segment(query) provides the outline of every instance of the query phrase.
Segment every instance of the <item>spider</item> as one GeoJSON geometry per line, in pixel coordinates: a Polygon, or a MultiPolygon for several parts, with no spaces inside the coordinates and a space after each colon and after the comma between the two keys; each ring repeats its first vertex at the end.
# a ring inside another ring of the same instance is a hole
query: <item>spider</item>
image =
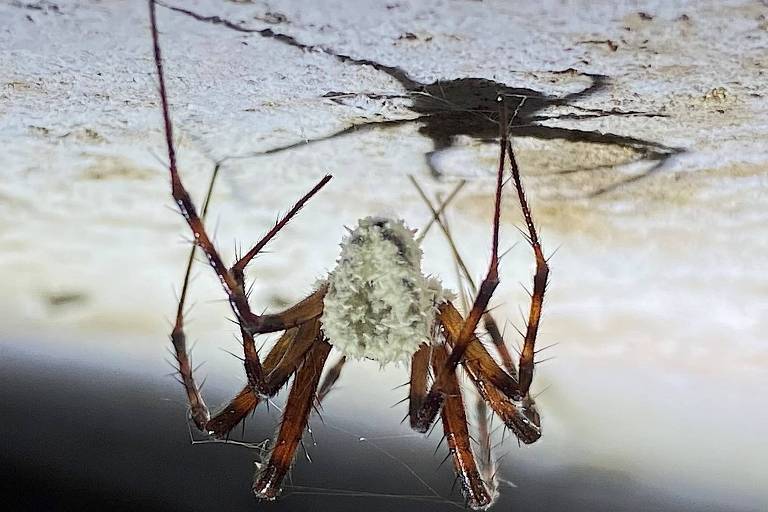
{"type": "MultiPolygon", "coordinates": [[[[262,29],[249,28],[218,16],[206,16],[187,9],[158,2],[165,7],[200,21],[223,26],[239,32],[258,35],[309,52],[319,52],[349,65],[370,66],[396,80],[405,90],[404,94],[387,94],[355,93],[331,91],[323,96],[341,105],[346,98],[363,95],[373,99],[405,98],[411,101],[409,108],[417,117],[366,121],[318,138],[298,142],[245,156],[254,156],[276,153],[362,131],[374,129],[386,129],[413,123],[420,124],[419,133],[429,138],[433,144],[433,149],[425,154],[426,162],[434,177],[438,179],[442,175],[436,162],[436,155],[454,145],[458,136],[469,136],[481,142],[497,142],[498,124],[496,98],[500,95],[524,101],[518,105],[517,114],[511,121],[510,130],[514,135],[535,137],[542,140],[558,139],[567,141],[617,145],[637,152],[643,158],[656,163],[642,173],[633,175],[593,190],[589,195],[597,196],[641,179],[661,170],[670,157],[683,152],[681,148],[672,147],[634,137],[596,131],[550,126],[540,123],[555,119],[581,119],[613,115],[664,117],[660,114],[635,111],[607,110],[579,107],[571,103],[603,90],[610,82],[606,75],[579,72],[571,68],[551,73],[580,75],[590,79],[590,85],[582,90],[561,97],[548,95],[534,89],[512,87],[494,80],[474,77],[451,79],[441,79],[431,83],[420,83],[399,67],[386,65],[370,59],[352,57],[323,46],[302,43],[293,37],[268,28],[262,29]],[[545,109],[558,106],[569,106],[582,112],[557,115],[542,115],[545,109]]],[[[589,169],[573,169],[559,172],[565,174],[589,169]]]]}
{"type": "MultiPolygon", "coordinates": [[[[228,268],[207,233],[201,216],[184,186],[178,170],[157,26],[155,0],[149,0],[150,23],[167,150],[172,196],[194,236],[195,244],[203,251],[224,288],[241,333],[247,385],[219,412],[212,417],[195,380],[186,347],[183,307],[194,250],[189,260],[171,339],[178,366],[178,376],[186,391],[191,419],[198,429],[214,437],[224,437],[262,401],[274,395],[294,377],[268,461],[259,467],[251,490],[260,499],[275,500],[293,461],[314,405],[323,398],[339,377],[346,359],[369,358],[384,364],[396,362],[410,364],[408,419],[415,432],[426,433],[439,417],[467,505],[476,511],[490,507],[496,496],[496,488],[484,480],[471,445],[465,405],[459,383],[459,371],[465,372],[485,402],[522,443],[533,443],[541,437],[540,417],[530,391],[534,370],[534,350],[549,271],[526,198],[508,133],[508,119],[504,96],[499,96],[500,159],[495,183],[491,254],[487,275],[481,283],[466,317],[454,306],[452,293],[444,289],[439,280],[425,276],[421,270],[421,250],[414,233],[399,219],[367,216],[345,237],[336,267],[317,284],[314,292],[293,306],[274,314],[255,315],[247,299],[244,271],[247,265],[332,177],[327,174],[284,215],[255,246],[228,268]],[[502,192],[508,163],[536,262],[528,323],[516,369],[486,308],[499,283],[499,234],[502,192]],[[475,333],[483,319],[501,356],[501,366],[475,333]],[[262,361],[254,340],[257,335],[283,332],[262,361]],[[332,345],[344,355],[320,382],[332,345]]],[[[434,219],[446,228],[433,208],[434,219]]]]}

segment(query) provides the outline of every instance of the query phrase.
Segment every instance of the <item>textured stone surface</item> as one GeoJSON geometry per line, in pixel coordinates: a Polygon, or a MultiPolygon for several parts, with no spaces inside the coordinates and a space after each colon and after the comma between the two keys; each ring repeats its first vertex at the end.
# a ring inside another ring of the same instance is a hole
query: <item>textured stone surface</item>
{"type": "MultiPolygon", "coordinates": [[[[612,84],[577,103],[581,108],[634,110],[662,114],[666,117],[615,116],[547,121],[549,125],[627,135],[686,149],[652,176],[593,198],[591,191],[646,170],[648,162],[630,163],[632,152],[617,146],[520,138],[514,141],[548,252],[558,247],[540,341],[557,359],[540,367],[535,388],[549,390],[540,398],[545,432],[542,442],[513,456],[521,460],[579,461],[629,471],[650,484],[744,504],[766,504],[765,408],[757,406],[768,390],[768,282],[764,260],[768,244],[768,146],[767,127],[768,9],[763,2],[529,2],[323,2],[314,8],[299,2],[187,2],[188,8],[288,34],[307,44],[321,44],[342,53],[400,67],[422,83],[441,78],[480,77],[560,96],[587,86],[580,75],[554,73],[567,69],[609,75],[612,84]]],[[[60,335],[81,345],[114,333],[114,351],[154,360],[160,358],[186,251],[186,232],[169,199],[145,3],[134,1],[13,2],[0,4],[0,260],[2,331],[20,337],[60,335]]],[[[251,267],[256,310],[298,299],[333,266],[344,227],[367,215],[395,215],[418,227],[429,218],[406,176],[413,173],[433,191],[448,192],[459,175],[472,179],[451,210],[452,226],[470,267],[480,276],[486,267],[495,147],[467,139],[435,159],[447,178],[431,182],[423,154],[432,148],[412,125],[356,134],[273,155],[227,160],[218,185],[210,225],[227,260],[260,237],[275,217],[329,170],[335,178],[251,267]]],[[[195,197],[201,196],[214,161],[323,136],[368,119],[412,117],[405,102],[356,97],[342,105],[321,97],[332,90],[393,95],[403,90],[393,79],[371,67],[346,65],[321,52],[303,52],[277,41],[206,24],[161,8],[159,13],[182,175],[195,197]]],[[[239,350],[218,283],[201,264],[194,286],[193,337],[201,337],[196,357],[238,367],[218,349],[239,350]]],[[[521,242],[504,260],[497,315],[520,324],[516,306],[527,299],[517,282],[529,283],[533,258],[521,242]]],[[[451,256],[436,230],[426,239],[424,267],[454,288],[451,256]]],[[[518,242],[516,206],[510,195],[505,206],[505,243],[518,242]]],[[[349,370],[343,379],[365,378],[367,370],[349,370]]],[[[404,376],[395,372],[385,378],[399,384],[404,376]]],[[[548,113],[580,113],[564,106],[548,113]]]]}

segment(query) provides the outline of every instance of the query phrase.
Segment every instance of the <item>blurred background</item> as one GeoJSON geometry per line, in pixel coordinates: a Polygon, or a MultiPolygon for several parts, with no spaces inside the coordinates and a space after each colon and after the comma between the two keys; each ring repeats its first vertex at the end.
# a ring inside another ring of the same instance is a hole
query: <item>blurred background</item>
{"type": "MultiPolygon", "coordinates": [[[[158,13],[181,172],[193,196],[201,199],[216,161],[222,164],[208,224],[226,261],[253,242],[327,171],[335,177],[249,268],[253,308],[274,310],[305,296],[334,264],[344,229],[366,215],[396,215],[415,228],[425,225],[430,215],[407,178],[414,174],[431,195],[447,195],[462,178],[469,181],[448,211],[465,262],[478,278],[487,266],[496,146],[469,133],[432,157],[436,178],[424,158],[434,147],[415,122],[364,130],[264,156],[266,150],[326,137],[356,124],[416,118],[402,84],[375,66],[338,61],[334,53],[400,68],[419,84],[474,76],[560,99],[591,87],[597,73],[611,80],[567,104],[542,108],[530,122],[547,129],[521,129],[513,140],[536,218],[553,271],[538,346],[548,346],[534,381],[545,433],[538,443],[520,448],[513,438],[496,439],[502,480],[497,510],[755,511],[768,509],[765,395],[768,391],[767,174],[765,75],[768,64],[768,7],[764,2],[402,1],[197,1],[182,4],[202,17],[219,16],[240,27],[290,35],[310,50],[253,32],[241,32],[160,7],[158,13]],[[636,138],[635,146],[598,133],[636,138]]],[[[269,410],[261,407],[232,444],[213,443],[189,429],[183,391],[169,374],[168,336],[190,237],[170,198],[145,1],[0,1],[0,268],[0,414],[6,426],[0,444],[0,490],[5,510],[150,510],[257,509],[249,490],[252,475],[279,420],[282,394],[269,410]]],[[[364,361],[349,363],[307,438],[276,510],[308,509],[442,510],[464,507],[443,447],[434,452],[441,435],[417,436],[401,423],[407,370],[364,361]]],[[[223,404],[244,383],[235,328],[215,275],[201,262],[195,267],[187,329],[209,405],[223,404]]],[[[516,228],[521,223],[514,196],[506,194],[502,237],[509,252],[493,304],[513,347],[533,269],[533,258],[516,228]]],[[[424,241],[424,269],[460,290],[449,248],[436,229],[424,241]]]]}

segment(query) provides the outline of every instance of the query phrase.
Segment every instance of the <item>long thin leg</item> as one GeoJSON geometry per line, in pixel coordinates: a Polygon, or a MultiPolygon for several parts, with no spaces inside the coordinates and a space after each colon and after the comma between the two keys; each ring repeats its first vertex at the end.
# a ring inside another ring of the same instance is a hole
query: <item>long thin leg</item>
{"type": "MultiPolygon", "coordinates": [[[[172,193],[174,199],[194,234],[195,240],[205,253],[211,265],[221,281],[233,310],[240,324],[243,337],[244,355],[246,371],[250,385],[259,390],[264,383],[263,373],[253,338],[254,334],[282,330],[286,327],[279,317],[269,315],[261,316],[253,314],[248,303],[246,293],[243,286],[242,265],[232,270],[227,268],[211,241],[192,201],[182,182],[178,171],[175,150],[173,142],[173,131],[169,108],[157,27],[155,0],[149,0],[150,19],[155,63],[157,71],[169,164],[172,193]]],[[[257,246],[261,248],[268,241],[296,214],[303,204],[323,187],[332,178],[326,175],[308,194],[304,196],[264,238],[257,246]]],[[[257,251],[249,251],[248,255],[252,258],[257,251]]]]}
{"type": "MultiPolygon", "coordinates": [[[[430,226],[432,221],[436,222],[441,229],[448,242],[454,258],[461,271],[463,278],[469,283],[471,294],[477,294],[477,286],[460,253],[449,228],[442,216],[446,205],[465,182],[463,181],[443,203],[437,209],[431,202],[424,191],[414,177],[410,176],[411,181],[417,190],[420,196],[432,213],[432,217],[430,222],[426,227],[430,226]]],[[[483,318],[484,326],[496,348],[508,373],[516,377],[517,373],[510,353],[496,322],[490,313],[484,313],[483,318]]],[[[424,236],[423,232],[420,236],[420,238],[424,236]]]]}
{"type": "MultiPolygon", "coordinates": [[[[268,396],[274,396],[297,370],[317,336],[319,329],[319,323],[316,319],[305,323],[299,327],[288,330],[279,338],[265,359],[263,366],[266,380],[264,390],[268,396]]],[[[248,383],[230,402],[205,425],[205,431],[216,437],[224,437],[260,404],[261,398],[248,383]]]]}
{"type": "MultiPolygon", "coordinates": [[[[465,408],[457,376],[454,372],[446,380],[447,384],[445,390],[446,394],[445,401],[441,413],[443,428],[450,454],[453,458],[454,467],[461,483],[462,491],[469,507],[474,510],[482,510],[491,505],[492,499],[478,469],[470,443],[470,439],[465,408]]],[[[434,346],[433,365],[435,373],[441,370],[448,356],[443,346],[434,346]]]]}
{"type": "Polygon", "coordinates": [[[502,127],[501,134],[501,146],[494,205],[491,253],[491,258],[486,276],[481,283],[472,308],[469,313],[454,347],[443,368],[437,375],[437,383],[440,384],[444,373],[447,377],[449,372],[454,370],[460,361],[476,329],[480,319],[485,312],[492,295],[499,283],[498,266],[498,257],[499,235],[505,154],[508,144],[506,125],[506,109],[502,108],[500,123],[502,127]]]}
{"type": "MultiPolygon", "coordinates": [[[[210,414],[193,376],[191,363],[186,347],[186,339],[184,329],[184,309],[197,245],[193,245],[188,258],[178,305],[175,324],[171,336],[179,375],[187,394],[191,416],[197,428],[218,437],[223,437],[259,404],[260,400],[249,385],[243,390],[221,411],[213,418],[209,420],[210,414]]],[[[294,349],[293,359],[284,360],[288,346],[295,336],[296,328],[282,336],[265,361],[268,377],[279,362],[285,366],[292,365],[281,382],[273,382],[270,386],[279,388],[284,384],[290,374],[294,372],[308,346],[299,353],[294,349]],[[277,360],[274,354],[280,354],[277,360]]],[[[322,288],[306,299],[278,315],[289,323],[298,323],[306,318],[319,316],[322,311],[322,288]]],[[[200,217],[204,221],[209,208],[215,183],[222,164],[217,163],[211,176],[200,217]]]]}
{"type": "MultiPolygon", "coordinates": [[[[174,326],[170,336],[174,350],[178,373],[187,395],[191,416],[196,426],[200,429],[204,428],[210,416],[209,411],[203,399],[199,388],[195,383],[192,366],[186,346],[186,338],[184,330],[184,313],[186,298],[190,283],[192,266],[194,262],[197,246],[193,244],[188,259],[179,298],[174,326]]],[[[212,174],[204,201],[201,216],[204,220],[213,194],[213,189],[221,166],[217,163],[212,174]]]]}
{"type": "MultiPolygon", "coordinates": [[[[492,295],[499,283],[498,266],[498,253],[500,220],[504,167],[508,143],[507,130],[506,111],[502,103],[500,117],[500,135],[501,139],[499,164],[497,178],[494,207],[491,252],[491,258],[487,274],[480,286],[472,307],[450,354],[440,370],[436,375],[435,381],[416,416],[414,429],[425,433],[434,420],[442,404],[449,375],[455,371],[474,335],[478,324],[481,318],[485,313],[492,295]]],[[[499,96],[499,103],[504,102],[499,96]]]]}
{"type": "Polygon", "coordinates": [[[292,463],[296,450],[305,430],[312,407],[314,403],[319,382],[325,362],[331,348],[330,344],[322,338],[321,332],[303,364],[297,373],[286,403],[280,428],[269,460],[264,467],[260,469],[256,476],[253,486],[253,491],[259,498],[273,500],[279,495],[282,481],[292,463]]]}
{"type": "Polygon", "coordinates": [[[422,344],[415,354],[411,358],[411,374],[409,386],[409,416],[411,427],[419,431],[418,418],[418,413],[422,406],[428,390],[428,384],[429,370],[431,363],[431,355],[432,351],[430,346],[426,344],[422,344]]]}
{"type": "MultiPolygon", "coordinates": [[[[539,439],[541,435],[540,421],[533,399],[526,395],[522,395],[518,389],[509,389],[507,383],[510,378],[497,364],[480,341],[475,339],[468,347],[462,364],[471,380],[482,397],[510,430],[524,443],[529,444],[539,439]]],[[[460,332],[463,321],[461,315],[450,302],[442,305],[440,312],[440,322],[443,327],[447,343],[452,346],[460,332]]]]}
{"type": "MultiPolygon", "coordinates": [[[[464,339],[468,325],[472,319],[473,309],[458,333],[449,334],[454,346],[451,356],[465,343],[463,354],[472,350],[464,362],[479,391],[494,409],[509,410],[506,416],[499,412],[507,425],[525,442],[532,442],[540,437],[540,421],[529,393],[534,367],[535,343],[538,332],[549,271],[548,265],[543,253],[524,191],[518,165],[515,160],[512,145],[503,132],[502,137],[502,145],[509,151],[512,177],[528,232],[528,240],[534,252],[536,263],[530,310],[523,347],[518,367],[519,371],[519,387],[516,391],[504,386],[503,378],[506,374],[500,374],[492,358],[484,356],[485,349],[480,345],[464,339]],[[501,401],[494,397],[494,386],[507,397],[515,401],[501,401]],[[481,377],[489,379],[495,385],[483,390],[481,377]],[[485,360],[485,365],[472,368],[485,360]]],[[[440,388],[433,386],[417,416],[418,427],[426,428],[439,407],[441,401],[440,388]]],[[[460,316],[450,319],[452,305],[448,303],[441,308],[441,321],[448,332],[452,324],[457,328],[461,320],[460,316]]],[[[501,154],[502,166],[505,155],[503,150],[501,154]]],[[[482,286],[478,298],[482,295],[482,286]]],[[[474,336],[474,332],[470,332],[470,337],[474,336]]]]}
{"type": "Polygon", "coordinates": [[[527,395],[532,381],[534,368],[534,348],[539,326],[549,271],[549,267],[543,253],[526,198],[518,166],[514,154],[511,142],[506,140],[511,166],[511,172],[514,184],[518,197],[528,233],[528,240],[534,253],[536,264],[536,270],[533,280],[533,289],[531,293],[531,301],[526,333],[518,367],[520,388],[522,394],[527,395]]]}
{"type": "Polygon", "coordinates": [[[321,404],[334,387],[340,377],[342,371],[347,361],[346,356],[342,356],[328,371],[325,377],[320,384],[318,390],[316,400],[318,405],[321,404]]]}
{"type": "MultiPolygon", "coordinates": [[[[190,282],[191,272],[197,247],[193,244],[187,263],[180,295],[174,327],[171,335],[180,379],[186,390],[191,416],[197,428],[219,438],[224,437],[251,412],[255,409],[261,400],[249,384],[227,404],[227,405],[212,418],[193,377],[191,363],[186,348],[186,341],[183,325],[185,304],[190,282]]],[[[267,387],[273,394],[288,381],[289,376],[295,372],[316,334],[311,332],[299,336],[299,343],[294,344],[299,328],[292,328],[285,332],[276,343],[264,361],[264,366],[267,377],[267,387]]],[[[293,307],[289,308],[279,315],[290,323],[303,322],[310,318],[317,318],[322,312],[322,297],[324,293],[324,286],[293,307]]],[[[211,176],[201,213],[201,220],[206,218],[221,164],[217,163],[211,176]]]]}

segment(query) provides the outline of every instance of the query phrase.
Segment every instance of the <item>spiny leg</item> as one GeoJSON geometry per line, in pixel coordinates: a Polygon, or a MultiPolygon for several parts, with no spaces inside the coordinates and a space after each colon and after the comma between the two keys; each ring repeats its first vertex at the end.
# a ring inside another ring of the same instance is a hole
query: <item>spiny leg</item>
{"type": "Polygon", "coordinates": [[[435,380],[421,407],[417,412],[414,427],[417,431],[426,432],[434,420],[444,400],[447,381],[461,361],[468,346],[474,337],[477,326],[481,318],[485,313],[489,302],[499,282],[498,269],[498,252],[501,203],[504,167],[508,143],[507,132],[506,109],[503,105],[503,100],[500,96],[498,100],[501,105],[500,122],[500,132],[501,139],[499,165],[497,175],[494,207],[491,252],[491,258],[487,274],[480,286],[472,307],[450,354],[440,370],[436,374],[435,380]]]}
{"type": "MultiPolygon", "coordinates": [[[[453,343],[453,349],[442,370],[438,373],[433,385],[416,416],[416,430],[426,431],[439,410],[445,394],[444,388],[447,372],[455,368],[470,345],[477,325],[486,308],[492,294],[498,284],[498,236],[502,177],[507,151],[512,151],[512,146],[507,136],[506,111],[502,110],[500,117],[502,127],[499,172],[497,179],[497,189],[494,216],[494,232],[492,246],[492,255],[487,276],[481,285],[474,304],[453,343]]],[[[534,285],[531,295],[531,306],[523,349],[518,367],[519,373],[519,386],[515,389],[503,386],[504,376],[509,376],[502,371],[499,375],[489,374],[495,384],[506,396],[521,400],[521,411],[526,420],[533,418],[538,427],[538,418],[529,395],[529,390],[533,375],[534,357],[534,347],[539,325],[549,269],[543,254],[524,192],[518,166],[512,152],[510,156],[513,180],[528,231],[528,238],[536,258],[536,273],[534,277],[534,285]],[[526,417],[527,412],[531,414],[531,418],[526,417]]]]}
{"type": "MultiPolygon", "coordinates": [[[[323,308],[323,299],[327,290],[327,286],[322,286],[307,298],[278,314],[266,314],[258,317],[261,327],[255,332],[241,321],[240,327],[244,352],[244,364],[249,384],[257,391],[266,395],[271,395],[261,369],[253,335],[257,333],[273,332],[299,326],[308,321],[321,315],[323,308]]],[[[262,239],[243,256],[236,261],[229,271],[237,284],[237,293],[246,297],[246,307],[247,300],[244,270],[248,264],[306,203],[329,180],[330,176],[323,180],[297,202],[288,213],[278,220],[262,239]]]]}
{"type": "Polygon", "coordinates": [[[477,453],[478,468],[481,476],[489,492],[493,496],[498,494],[498,478],[496,460],[494,460],[492,434],[492,424],[493,412],[488,410],[488,406],[484,398],[477,392],[474,397],[475,406],[476,430],[478,448],[477,453]]]}
{"type": "Polygon", "coordinates": [[[319,386],[316,399],[318,405],[322,404],[323,401],[335,386],[347,361],[346,356],[342,356],[329,370],[319,386]]]}
{"type": "Polygon", "coordinates": [[[508,139],[506,142],[508,150],[513,181],[518,197],[528,233],[528,241],[534,253],[536,265],[536,270],[534,274],[530,308],[523,348],[518,366],[519,370],[519,380],[521,393],[527,397],[532,382],[534,367],[534,348],[540,322],[545,292],[548,280],[549,266],[543,252],[527,201],[518,166],[511,143],[508,139]]]}
{"type": "MultiPolygon", "coordinates": [[[[447,199],[436,209],[414,177],[409,176],[420,196],[432,213],[432,217],[424,232],[419,235],[421,239],[432,222],[436,222],[441,229],[448,242],[454,258],[461,271],[463,277],[469,285],[472,295],[477,294],[477,286],[460,253],[450,230],[443,216],[446,206],[466,181],[461,182],[447,199]]],[[[510,375],[516,377],[517,373],[511,355],[495,320],[490,313],[484,313],[483,318],[484,326],[501,358],[505,368],[510,375]]]]}
{"type": "Polygon", "coordinates": [[[253,487],[253,492],[260,498],[270,500],[275,499],[279,494],[282,481],[290,467],[294,458],[295,452],[306,428],[309,416],[314,403],[319,382],[325,362],[331,348],[330,344],[324,340],[321,332],[301,367],[297,372],[284,408],[283,416],[278,434],[269,461],[257,473],[253,487]]]}
{"type": "MultiPolygon", "coordinates": [[[[261,399],[249,384],[242,390],[219,412],[212,419],[192,375],[191,363],[187,352],[183,324],[185,302],[190,283],[191,271],[197,247],[193,244],[187,263],[176,316],[176,320],[171,336],[182,384],[185,388],[192,418],[198,429],[219,438],[224,437],[251,412],[257,407],[261,399]]],[[[291,328],[284,333],[274,345],[264,362],[264,367],[268,382],[267,387],[276,393],[295,371],[314,338],[315,334],[311,332],[299,335],[296,341],[299,328],[291,328]]],[[[323,287],[305,299],[282,313],[282,317],[292,319],[310,315],[314,318],[322,313],[323,287]]],[[[217,162],[211,177],[201,213],[202,221],[207,215],[214,187],[221,165],[217,162]]]]}
{"type": "Polygon", "coordinates": [[[443,374],[448,375],[459,363],[476,329],[480,319],[485,313],[489,302],[499,282],[498,267],[499,256],[498,251],[504,164],[508,141],[506,127],[506,109],[502,108],[500,123],[502,127],[499,166],[497,174],[496,187],[494,206],[491,251],[491,258],[486,276],[481,283],[473,304],[454,347],[440,372],[436,374],[437,383],[440,384],[443,374]]]}
{"type": "MultiPolygon", "coordinates": [[[[261,400],[250,385],[241,390],[224,408],[211,419],[198,387],[195,383],[187,351],[183,326],[185,302],[190,283],[191,271],[197,247],[193,244],[187,263],[174,326],[171,337],[182,383],[187,393],[192,419],[198,429],[220,438],[224,437],[251,412],[255,409],[261,400]]],[[[284,333],[274,345],[264,362],[264,367],[268,382],[267,387],[274,393],[287,382],[290,375],[294,373],[317,333],[311,332],[306,333],[297,328],[291,328],[284,333]]],[[[324,287],[321,288],[296,305],[281,313],[282,317],[297,322],[305,317],[315,318],[321,314],[324,287]]],[[[217,163],[212,174],[201,212],[201,220],[205,219],[209,208],[215,183],[222,164],[217,163]]]]}
{"type": "MultiPolygon", "coordinates": [[[[453,458],[454,467],[462,487],[462,492],[470,508],[474,510],[482,510],[490,506],[493,500],[481,476],[471,447],[466,412],[457,376],[454,371],[446,380],[445,394],[445,401],[441,411],[441,416],[443,428],[450,454],[453,458]]],[[[444,346],[435,346],[432,364],[435,373],[440,372],[448,357],[444,346]]]]}
{"type": "MultiPolygon", "coordinates": [[[[316,338],[319,328],[319,322],[311,319],[298,327],[287,330],[278,340],[272,348],[265,359],[263,365],[266,381],[264,389],[268,396],[274,396],[296,371],[316,338]]],[[[205,430],[212,435],[219,438],[224,437],[250,413],[258,406],[262,399],[249,384],[248,384],[218,413],[206,424],[205,430]]]]}
{"type": "MultiPolygon", "coordinates": [[[[502,136],[502,148],[500,162],[500,173],[503,168],[506,148],[510,154],[512,177],[528,231],[528,239],[533,249],[536,261],[536,270],[531,298],[531,305],[524,343],[519,365],[519,382],[515,381],[496,364],[479,341],[473,343],[477,317],[483,312],[476,309],[483,292],[483,284],[467,320],[463,322],[460,315],[450,303],[441,305],[440,320],[446,332],[446,337],[453,346],[452,357],[460,349],[464,365],[477,388],[489,404],[523,442],[530,443],[538,439],[541,434],[539,417],[529,393],[533,375],[535,342],[538,331],[549,269],[541,247],[524,191],[513,149],[504,129],[502,136]],[[472,325],[473,330],[467,334],[467,325],[472,325]]],[[[415,428],[422,431],[428,428],[440,407],[445,391],[439,387],[440,379],[451,361],[451,356],[416,415],[415,428]]],[[[497,261],[497,247],[493,247],[490,275],[492,275],[493,266],[497,261]]],[[[501,183],[498,183],[497,204],[498,209],[501,183]]],[[[497,243],[498,228],[496,224],[494,242],[497,243]]],[[[497,210],[494,219],[498,223],[497,210]]]]}
{"type": "MultiPolygon", "coordinates": [[[[258,316],[253,314],[248,303],[246,293],[243,285],[242,270],[245,265],[258,251],[248,251],[249,259],[243,264],[232,269],[228,269],[212,243],[189,195],[183,185],[178,171],[175,150],[173,142],[173,131],[168,102],[157,26],[155,0],[149,0],[149,6],[154,58],[158,79],[173,198],[194,234],[195,240],[205,253],[212,267],[218,276],[227,294],[231,306],[239,322],[243,339],[245,366],[249,382],[256,390],[260,389],[264,383],[262,368],[255,347],[253,335],[258,333],[271,332],[287,328],[279,316],[271,315],[258,316]]],[[[331,176],[325,176],[318,184],[295,205],[257,245],[260,249],[296,214],[303,204],[316,193],[330,180],[331,176]]]]}
{"type": "MultiPolygon", "coordinates": [[[[184,313],[186,298],[190,283],[192,266],[193,266],[197,247],[194,243],[191,248],[187,262],[178,304],[174,326],[170,336],[174,349],[174,353],[177,363],[177,370],[187,395],[191,416],[198,429],[203,430],[210,418],[209,411],[201,395],[200,388],[196,385],[193,374],[193,370],[186,345],[186,337],[184,329],[184,313]]],[[[217,163],[214,168],[203,204],[201,219],[205,219],[211,200],[214,186],[221,166],[217,163]]]]}
{"type": "Polygon", "coordinates": [[[432,350],[431,346],[425,343],[420,346],[416,353],[412,356],[411,363],[411,373],[409,385],[409,416],[411,427],[416,430],[420,430],[418,422],[418,413],[422,406],[428,391],[428,381],[432,350]]]}
{"type": "MultiPolygon", "coordinates": [[[[540,421],[533,399],[526,395],[521,394],[517,382],[501,369],[480,341],[476,337],[466,350],[462,364],[479,393],[501,420],[523,442],[530,445],[541,437],[540,421]]],[[[451,303],[441,305],[439,318],[448,344],[453,345],[459,334],[463,323],[462,316],[451,303]]]]}

